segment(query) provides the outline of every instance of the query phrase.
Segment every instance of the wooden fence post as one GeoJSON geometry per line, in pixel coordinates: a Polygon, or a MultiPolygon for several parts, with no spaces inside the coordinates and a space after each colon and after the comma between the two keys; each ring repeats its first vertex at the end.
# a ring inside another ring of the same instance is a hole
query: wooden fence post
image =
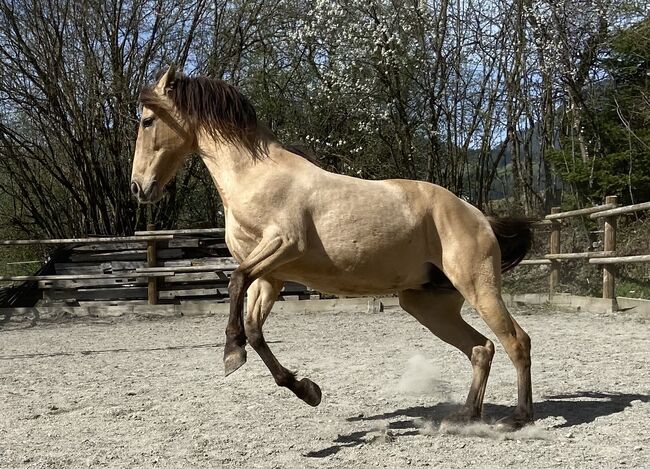
{"type": "MultiPolygon", "coordinates": [[[[153,305],[158,304],[159,295],[158,294],[158,285],[156,277],[148,277],[148,304],[153,305]]],[[[147,243],[147,267],[151,268],[153,267],[157,267],[157,249],[156,240],[149,240],[147,243]]],[[[156,230],[156,224],[147,224],[147,231],[152,231],[156,230]]]]}
{"type": "MultiPolygon", "coordinates": [[[[617,215],[611,215],[604,218],[603,249],[605,251],[616,251],[616,237],[617,215]]],[[[616,264],[603,264],[603,299],[615,299],[615,280],[616,264]]],[[[607,204],[617,204],[617,196],[607,196],[605,202],[607,204]]]]}
{"type": "MultiPolygon", "coordinates": [[[[554,219],[552,221],[549,245],[549,254],[559,254],[561,245],[560,241],[561,225],[560,220],[554,219]]],[[[554,294],[559,282],[559,277],[560,261],[556,260],[551,260],[551,266],[549,278],[549,298],[551,298],[554,294]]],[[[551,214],[557,213],[561,213],[561,207],[553,207],[551,210],[551,214]]]]}

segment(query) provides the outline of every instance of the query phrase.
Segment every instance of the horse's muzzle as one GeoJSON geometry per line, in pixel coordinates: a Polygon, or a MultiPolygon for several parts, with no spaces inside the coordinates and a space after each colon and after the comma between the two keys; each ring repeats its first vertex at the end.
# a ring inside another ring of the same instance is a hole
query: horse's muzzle
{"type": "Polygon", "coordinates": [[[145,204],[158,202],[162,198],[164,194],[162,189],[156,180],[152,180],[143,190],[142,186],[136,181],[134,179],[131,183],[131,191],[133,195],[137,198],[139,203],[145,204]]]}

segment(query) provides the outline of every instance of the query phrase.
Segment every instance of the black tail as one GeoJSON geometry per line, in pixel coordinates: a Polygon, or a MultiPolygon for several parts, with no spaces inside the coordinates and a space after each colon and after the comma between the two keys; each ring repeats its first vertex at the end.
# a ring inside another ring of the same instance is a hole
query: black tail
{"type": "Polygon", "coordinates": [[[535,220],[524,218],[510,218],[512,217],[500,218],[488,217],[489,221],[498,241],[501,251],[501,271],[505,272],[513,268],[522,261],[531,247],[532,243],[532,231],[531,227],[535,220]]]}

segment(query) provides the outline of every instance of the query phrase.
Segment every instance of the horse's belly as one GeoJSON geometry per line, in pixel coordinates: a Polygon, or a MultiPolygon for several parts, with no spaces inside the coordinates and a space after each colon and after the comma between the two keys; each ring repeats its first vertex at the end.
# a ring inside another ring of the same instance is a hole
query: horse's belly
{"type": "Polygon", "coordinates": [[[320,292],[344,295],[357,295],[386,294],[413,288],[418,288],[429,281],[430,266],[425,259],[420,258],[409,262],[383,259],[376,259],[372,262],[361,265],[342,267],[330,262],[325,262],[321,259],[316,262],[309,262],[309,259],[300,259],[283,266],[272,273],[274,277],[284,280],[302,283],[320,292]]]}

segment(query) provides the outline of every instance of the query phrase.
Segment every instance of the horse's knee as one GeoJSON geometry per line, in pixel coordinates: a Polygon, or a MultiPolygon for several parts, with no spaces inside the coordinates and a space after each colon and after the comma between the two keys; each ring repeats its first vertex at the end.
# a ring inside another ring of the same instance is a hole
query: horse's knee
{"type": "Polygon", "coordinates": [[[285,369],[278,374],[273,377],[277,385],[283,387],[292,388],[296,380],[294,374],[285,369]]]}
{"type": "Polygon", "coordinates": [[[247,280],[247,276],[243,272],[238,269],[232,272],[228,287],[229,294],[231,298],[236,295],[241,295],[246,287],[247,280]]]}

